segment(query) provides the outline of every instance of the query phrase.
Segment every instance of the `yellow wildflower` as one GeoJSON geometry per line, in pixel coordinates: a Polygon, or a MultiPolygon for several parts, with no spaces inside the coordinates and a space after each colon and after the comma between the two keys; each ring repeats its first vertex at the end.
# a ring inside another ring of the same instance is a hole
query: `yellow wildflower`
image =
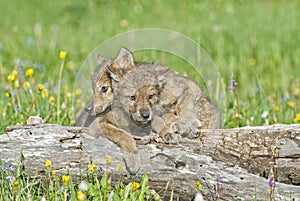
{"type": "Polygon", "coordinates": [[[272,102],[273,108],[275,112],[278,112],[280,108],[279,107],[276,102],[276,101],[273,100],[272,102]]]}
{"type": "Polygon", "coordinates": [[[202,185],[200,181],[196,181],[198,182],[195,182],[194,186],[198,189],[197,190],[201,191],[202,189],[202,185]]]}
{"type": "Polygon", "coordinates": [[[39,84],[38,87],[39,91],[43,91],[45,88],[46,87],[42,84],[39,84]]]}
{"type": "Polygon", "coordinates": [[[66,91],[67,91],[69,87],[67,86],[69,85],[66,84],[62,85],[62,88],[66,91]]]}
{"type": "Polygon", "coordinates": [[[296,105],[297,104],[293,101],[288,101],[287,104],[289,107],[294,108],[296,105]]]}
{"type": "Polygon", "coordinates": [[[55,177],[57,176],[57,172],[56,171],[52,171],[51,174],[54,178],[55,177]]]}
{"type": "Polygon", "coordinates": [[[124,168],[125,167],[121,164],[117,164],[118,171],[121,173],[123,172],[124,168]]]}
{"type": "Polygon", "coordinates": [[[79,107],[83,106],[83,102],[84,103],[81,99],[77,99],[76,101],[76,105],[79,107]]]}
{"type": "Polygon", "coordinates": [[[72,61],[68,61],[66,64],[66,68],[69,70],[73,70],[74,66],[74,63],[72,61]]]}
{"type": "Polygon", "coordinates": [[[17,76],[18,75],[18,71],[14,70],[13,69],[12,75],[17,76]]]}
{"type": "Polygon", "coordinates": [[[233,116],[234,119],[237,119],[241,116],[237,113],[234,113],[233,116]]]}
{"type": "Polygon", "coordinates": [[[67,98],[72,98],[72,94],[70,93],[68,93],[66,94],[67,98]]]}
{"type": "Polygon", "coordinates": [[[62,175],[62,179],[64,187],[65,186],[67,186],[69,182],[70,176],[64,175],[62,175]]]}
{"type": "Polygon", "coordinates": [[[31,68],[29,69],[27,69],[25,73],[25,76],[28,77],[32,77],[32,76],[34,72],[35,71],[31,68]]]}
{"type": "Polygon", "coordinates": [[[80,96],[82,94],[82,90],[81,89],[77,89],[76,91],[75,89],[75,94],[76,96],[80,96]]]}
{"type": "Polygon", "coordinates": [[[298,113],[294,119],[294,123],[300,123],[300,113],[298,113]]]}
{"type": "Polygon", "coordinates": [[[293,91],[293,95],[299,95],[300,93],[300,88],[294,88],[293,91]]]}
{"type": "Polygon", "coordinates": [[[16,89],[20,88],[20,83],[18,79],[16,80],[15,80],[14,84],[15,88],[18,88],[16,89]]]}
{"type": "Polygon", "coordinates": [[[10,92],[6,92],[5,95],[7,98],[11,98],[11,93],[10,92]]]}
{"type": "Polygon", "coordinates": [[[9,75],[8,75],[7,79],[11,82],[13,82],[15,79],[15,75],[11,74],[9,75]]]}
{"type": "Polygon", "coordinates": [[[126,28],[128,25],[128,21],[125,19],[124,19],[120,21],[120,25],[121,27],[126,28]]]}
{"type": "Polygon", "coordinates": [[[86,200],[86,196],[80,189],[77,193],[77,200],[81,201],[86,200]]]}
{"type": "Polygon", "coordinates": [[[41,93],[42,97],[44,98],[48,97],[49,93],[49,90],[45,88],[44,88],[41,93]]]}
{"type": "Polygon", "coordinates": [[[50,160],[46,160],[45,165],[47,169],[50,169],[52,166],[52,162],[50,160]]]}
{"type": "Polygon", "coordinates": [[[54,98],[55,97],[51,96],[49,98],[49,103],[53,103],[54,102],[54,98]]]}
{"type": "Polygon", "coordinates": [[[249,64],[252,66],[255,66],[257,62],[258,61],[254,58],[250,58],[249,60],[249,64]]]}
{"type": "Polygon", "coordinates": [[[109,166],[112,162],[111,156],[110,158],[109,155],[106,159],[106,164],[109,166]]]}
{"type": "Polygon", "coordinates": [[[59,56],[61,60],[64,60],[66,58],[67,52],[65,51],[60,51],[60,52],[59,56]]]}
{"type": "Polygon", "coordinates": [[[19,183],[17,179],[14,179],[13,185],[16,186],[18,186],[19,183]]]}
{"type": "Polygon", "coordinates": [[[26,89],[30,87],[30,83],[27,81],[26,81],[23,83],[23,87],[26,89]]]}
{"type": "Polygon", "coordinates": [[[14,179],[13,182],[13,190],[17,190],[19,185],[19,181],[16,179],[14,179]]]}
{"type": "Polygon", "coordinates": [[[94,172],[96,169],[96,165],[92,163],[93,164],[89,164],[88,166],[88,170],[92,172],[94,172]]]}
{"type": "Polygon", "coordinates": [[[135,182],[133,182],[131,188],[132,191],[136,191],[135,190],[139,189],[140,185],[139,183],[135,182]]]}

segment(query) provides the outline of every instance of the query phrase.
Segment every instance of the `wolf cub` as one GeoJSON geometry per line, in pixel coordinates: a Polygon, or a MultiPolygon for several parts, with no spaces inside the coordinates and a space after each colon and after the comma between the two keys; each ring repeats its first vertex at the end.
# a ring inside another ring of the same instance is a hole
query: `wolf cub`
{"type": "Polygon", "coordinates": [[[125,48],[122,47],[116,59],[107,59],[100,56],[98,58],[99,64],[92,78],[93,91],[94,95],[87,110],[83,111],[76,120],[78,126],[89,126],[89,134],[95,137],[104,136],[121,147],[125,154],[125,162],[131,172],[137,172],[140,162],[139,153],[132,135],[137,135],[142,136],[150,134],[151,130],[155,131],[162,140],[166,143],[179,143],[183,137],[196,138],[202,128],[219,128],[221,120],[219,111],[203,93],[199,86],[194,82],[188,78],[179,76],[169,68],[161,65],[140,63],[134,63],[132,54],[125,48]]]}

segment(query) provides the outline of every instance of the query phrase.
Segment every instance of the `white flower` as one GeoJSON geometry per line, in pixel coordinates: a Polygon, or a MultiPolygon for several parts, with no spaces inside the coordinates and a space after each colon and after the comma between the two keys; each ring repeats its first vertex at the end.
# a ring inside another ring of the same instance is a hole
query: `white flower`
{"type": "Polygon", "coordinates": [[[79,185],[78,186],[79,190],[83,191],[83,192],[88,190],[88,186],[86,182],[85,181],[81,181],[79,185]]]}
{"type": "Polygon", "coordinates": [[[261,116],[262,118],[266,119],[268,115],[268,111],[264,111],[261,116]]]}

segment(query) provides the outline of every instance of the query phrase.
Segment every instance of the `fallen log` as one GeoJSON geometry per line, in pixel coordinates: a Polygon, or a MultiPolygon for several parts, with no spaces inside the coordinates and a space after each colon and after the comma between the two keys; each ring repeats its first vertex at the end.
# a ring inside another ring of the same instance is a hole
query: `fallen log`
{"type": "MultiPolygon", "coordinates": [[[[150,138],[136,138],[141,156],[142,165],[137,177],[141,177],[143,173],[148,173],[151,187],[159,191],[166,188],[167,196],[173,191],[175,200],[191,200],[197,191],[193,184],[197,181],[201,181],[203,188],[202,193],[213,200],[214,188],[217,178],[221,176],[222,189],[219,193],[222,200],[253,200],[255,196],[257,200],[269,199],[269,188],[268,179],[274,157],[272,151],[277,150],[276,161],[277,176],[275,198],[285,200],[300,199],[300,125],[278,125],[269,126],[236,128],[232,129],[203,130],[198,140],[187,140],[177,145],[169,145],[152,142],[150,138]]],[[[91,159],[96,165],[105,167],[105,160],[108,155],[114,161],[106,169],[116,176],[120,175],[117,168],[117,164],[124,164],[122,151],[113,143],[102,137],[95,139],[87,135],[87,128],[75,127],[67,127],[50,124],[41,124],[33,126],[27,125],[8,127],[6,134],[0,135],[0,159],[9,158],[15,159],[15,163],[19,163],[21,151],[25,158],[25,167],[27,172],[34,174],[45,171],[45,160],[52,160],[53,168],[58,174],[66,174],[66,166],[73,176],[78,176],[82,166],[85,170],[91,159]]],[[[129,175],[125,170],[123,176],[129,175]]]]}

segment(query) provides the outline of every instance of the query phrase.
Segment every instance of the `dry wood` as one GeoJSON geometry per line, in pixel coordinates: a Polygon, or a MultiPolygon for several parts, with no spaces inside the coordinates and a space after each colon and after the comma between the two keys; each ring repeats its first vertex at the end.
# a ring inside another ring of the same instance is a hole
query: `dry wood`
{"type": "MultiPolygon", "coordinates": [[[[168,185],[167,195],[174,191],[175,200],[191,200],[196,192],[194,184],[198,180],[202,182],[203,188],[202,192],[212,200],[213,188],[218,176],[222,176],[222,188],[220,195],[222,200],[253,200],[254,196],[259,200],[268,199],[270,189],[267,178],[272,167],[272,147],[276,146],[279,152],[277,167],[278,182],[276,183],[275,198],[285,200],[300,200],[300,125],[271,125],[273,126],[252,127],[218,130],[203,130],[198,140],[186,140],[182,143],[177,145],[167,145],[151,142],[149,138],[137,139],[141,156],[142,165],[138,175],[139,178],[144,173],[148,173],[151,186],[157,190],[165,189],[168,185]]],[[[75,178],[79,175],[81,166],[85,170],[91,159],[98,166],[106,167],[105,158],[109,155],[114,161],[108,169],[112,175],[120,177],[117,171],[117,164],[124,164],[122,151],[115,144],[104,138],[95,139],[86,135],[86,128],[74,127],[64,127],[59,125],[45,124],[40,124],[35,126],[12,126],[7,128],[7,133],[0,136],[0,158],[14,158],[17,165],[21,152],[25,155],[25,170],[35,175],[45,170],[45,160],[51,160],[54,168],[59,174],[65,174],[67,166],[75,178]]],[[[122,176],[128,175],[126,170],[122,176]]]]}

